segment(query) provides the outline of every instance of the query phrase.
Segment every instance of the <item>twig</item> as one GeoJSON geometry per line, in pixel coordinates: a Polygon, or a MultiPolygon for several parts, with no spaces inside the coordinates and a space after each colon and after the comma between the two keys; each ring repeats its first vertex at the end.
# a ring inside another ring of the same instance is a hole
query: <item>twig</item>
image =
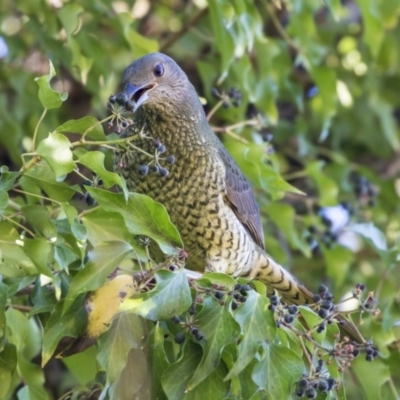
{"type": "Polygon", "coordinates": [[[32,152],[36,151],[35,150],[35,145],[38,132],[39,128],[39,127],[45,116],[47,112],[47,109],[45,108],[42,113],[37,124],[36,124],[32,141],[32,152]]]}

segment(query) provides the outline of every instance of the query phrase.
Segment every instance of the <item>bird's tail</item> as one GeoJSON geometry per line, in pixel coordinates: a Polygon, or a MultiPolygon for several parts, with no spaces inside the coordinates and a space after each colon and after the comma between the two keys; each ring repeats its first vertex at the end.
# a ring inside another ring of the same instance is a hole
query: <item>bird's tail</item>
{"type": "MultiPolygon", "coordinates": [[[[273,294],[276,289],[284,303],[290,304],[303,305],[307,304],[309,305],[316,304],[314,294],[297,280],[292,274],[270,257],[264,250],[257,248],[256,260],[253,259],[254,263],[252,268],[249,272],[248,276],[263,282],[267,287],[269,294],[273,294]]],[[[353,322],[347,319],[342,315],[336,313],[335,317],[342,333],[358,343],[365,343],[364,339],[353,322]]]]}

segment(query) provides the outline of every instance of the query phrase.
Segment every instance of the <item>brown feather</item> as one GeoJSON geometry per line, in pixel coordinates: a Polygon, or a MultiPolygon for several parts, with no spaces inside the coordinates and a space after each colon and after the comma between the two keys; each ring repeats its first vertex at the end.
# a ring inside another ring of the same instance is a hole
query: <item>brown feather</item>
{"type": "Polygon", "coordinates": [[[236,215],[239,220],[244,226],[250,234],[255,243],[263,249],[265,249],[264,236],[259,210],[251,188],[248,182],[239,168],[224,147],[221,144],[218,149],[218,153],[223,162],[225,167],[226,201],[236,215]]]}

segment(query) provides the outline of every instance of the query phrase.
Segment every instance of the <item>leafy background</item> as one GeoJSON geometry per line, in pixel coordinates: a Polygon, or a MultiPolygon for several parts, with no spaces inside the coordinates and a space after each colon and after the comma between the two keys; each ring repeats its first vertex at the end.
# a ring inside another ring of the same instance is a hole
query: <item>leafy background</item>
{"type": "MultiPolygon", "coordinates": [[[[239,107],[219,107],[210,121],[253,185],[262,212],[268,251],[313,290],[325,282],[337,300],[359,281],[375,292],[381,311],[379,318],[366,317],[361,329],[367,338],[372,337],[380,349],[380,356],[370,364],[360,357],[344,375],[344,385],[330,396],[373,399],[398,397],[400,361],[398,351],[399,288],[400,106],[400,6],[397,0],[321,1],[168,1],[78,1],[4,0],[0,5],[0,155],[1,163],[0,196],[0,397],[5,399],[98,398],[173,398],[290,398],[300,375],[310,369],[297,342],[273,342],[276,332],[262,287],[256,284],[244,304],[232,313],[229,299],[223,306],[206,292],[193,318],[189,309],[195,292],[181,271],[158,270],[153,292],[136,288],[131,273],[146,256],[146,247],[132,235],[145,235],[158,242],[171,264],[180,238],[162,207],[145,197],[125,192],[123,180],[112,172],[112,153],[106,143],[119,137],[100,122],[109,115],[106,106],[109,95],[117,92],[122,71],[131,61],[151,51],[162,51],[172,56],[188,74],[209,112],[219,102],[212,94],[212,87],[226,93],[234,86],[243,94],[239,107]],[[355,248],[353,237],[337,243],[337,233],[325,228],[317,207],[335,207],[345,201],[353,210],[348,232],[357,232],[355,248]],[[182,328],[169,320],[174,314],[192,318],[208,341],[199,343],[186,329],[184,346],[171,340],[182,328]],[[291,188],[286,181],[307,195],[284,191],[291,188]],[[120,292],[132,297],[120,305],[120,292]],[[130,312],[119,313],[107,331],[112,317],[120,309],[130,312]],[[99,336],[97,345],[88,347],[99,336]]],[[[234,279],[212,275],[203,279],[202,287],[234,287],[234,279]]]]}

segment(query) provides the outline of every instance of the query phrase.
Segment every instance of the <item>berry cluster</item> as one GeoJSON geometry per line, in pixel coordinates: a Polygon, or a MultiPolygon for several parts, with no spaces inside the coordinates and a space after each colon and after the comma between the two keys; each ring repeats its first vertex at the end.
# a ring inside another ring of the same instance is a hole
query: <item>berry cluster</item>
{"type": "Polygon", "coordinates": [[[139,166],[137,171],[140,175],[144,176],[148,175],[150,171],[161,176],[161,177],[165,177],[169,175],[169,170],[163,166],[161,166],[160,161],[164,161],[168,164],[171,165],[175,164],[176,160],[175,155],[169,155],[165,157],[161,157],[166,151],[166,146],[158,139],[154,140],[155,155],[153,160],[148,164],[143,164],[139,166]]]}
{"type": "Polygon", "coordinates": [[[236,87],[232,87],[227,93],[224,92],[220,93],[217,88],[213,87],[211,92],[213,96],[223,101],[222,105],[224,108],[228,108],[232,105],[231,104],[235,107],[239,107],[241,103],[242,98],[242,94],[241,93],[236,87]]]}
{"type": "Polygon", "coordinates": [[[322,394],[326,394],[337,386],[338,383],[336,379],[330,377],[326,369],[323,368],[323,360],[319,359],[316,367],[315,368],[315,373],[310,376],[305,375],[301,378],[297,384],[297,388],[296,393],[297,397],[305,397],[309,399],[314,399],[318,396],[318,391],[322,394]]]}
{"type": "Polygon", "coordinates": [[[377,189],[373,186],[369,180],[364,177],[360,175],[355,175],[353,179],[353,190],[356,197],[361,205],[365,205],[373,207],[376,203],[377,189]]]}
{"type": "Polygon", "coordinates": [[[284,305],[280,303],[279,297],[275,295],[270,295],[270,303],[268,307],[269,311],[275,312],[275,318],[277,326],[280,327],[282,323],[291,324],[294,322],[295,318],[299,312],[298,305],[284,305]]]}
{"type": "Polygon", "coordinates": [[[230,293],[233,297],[232,303],[231,304],[232,310],[234,310],[238,308],[240,304],[246,302],[248,293],[247,292],[252,289],[251,288],[248,284],[243,285],[239,284],[235,284],[234,291],[230,293]]]}
{"type": "Polygon", "coordinates": [[[116,95],[111,95],[107,103],[107,107],[111,109],[113,113],[113,116],[111,120],[108,124],[109,129],[113,128],[114,124],[114,120],[116,122],[116,126],[115,130],[116,134],[121,132],[121,128],[124,129],[130,125],[131,121],[122,115],[125,111],[131,112],[134,108],[134,102],[128,99],[128,96],[124,93],[120,93],[116,95]]]}
{"type": "MultiPolygon", "coordinates": [[[[191,319],[189,316],[189,318],[186,322],[182,320],[179,316],[174,316],[171,321],[175,324],[179,324],[182,328],[190,333],[196,340],[200,341],[203,339],[203,335],[199,332],[198,328],[193,325],[192,317],[191,319]]],[[[183,344],[186,339],[184,332],[177,332],[174,337],[174,341],[178,344],[183,344]]],[[[192,315],[195,313],[191,314],[192,315]]]]}

